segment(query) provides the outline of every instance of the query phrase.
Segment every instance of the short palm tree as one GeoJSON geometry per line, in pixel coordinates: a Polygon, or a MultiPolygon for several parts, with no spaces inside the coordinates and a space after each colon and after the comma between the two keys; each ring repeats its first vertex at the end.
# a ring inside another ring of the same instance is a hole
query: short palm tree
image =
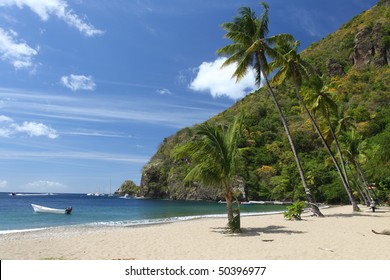
{"type": "Polygon", "coordinates": [[[233,22],[222,23],[222,27],[228,32],[224,36],[234,42],[216,51],[220,55],[229,55],[223,66],[237,63],[237,67],[233,75],[238,81],[244,77],[250,68],[254,68],[256,75],[256,84],[260,87],[263,75],[265,85],[278,112],[284,128],[292,151],[295,159],[308,202],[311,206],[312,210],[315,215],[322,216],[322,215],[315,203],[306,181],[302,166],[295,148],[291,134],[288,127],[286,119],[282,111],[278,101],[269,83],[267,74],[269,69],[266,55],[273,57],[278,54],[273,51],[272,47],[277,41],[284,40],[291,40],[292,36],[288,34],[281,34],[267,38],[268,32],[268,27],[269,21],[268,14],[269,6],[262,1],[263,11],[261,18],[257,18],[255,13],[250,7],[244,7],[239,10],[239,16],[235,17],[233,22]]]}
{"type": "MultiPolygon", "coordinates": [[[[307,107],[300,93],[300,88],[305,80],[308,80],[314,73],[310,65],[304,60],[303,60],[298,51],[299,42],[291,40],[284,40],[279,42],[274,50],[279,54],[270,65],[270,71],[279,70],[274,76],[272,80],[272,84],[279,85],[289,80],[290,80],[294,83],[296,95],[300,103],[310,120],[316,132],[320,138],[329,155],[330,155],[335,166],[340,175],[343,184],[353,207],[353,211],[360,211],[352,194],[352,191],[348,181],[347,174],[345,170],[341,152],[339,152],[341,162],[344,172],[340,169],[339,165],[335,157],[318,126],[311,113],[307,107]]],[[[327,114],[328,119],[329,121],[329,115],[327,114]]]]}
{"type": "Polygon", "coordinates": [[[199,125],[196,129],[196,136],[194,140],[180,147],[176,155],[177,158],[189,157],[191,161],[195,165],[189,172],[185,178],[185,181],[192,181],[200,183],[207,186],[222,187],[227,205],[228,222],[228,226],[231,232],[240,232],[239,211],[237,217],[239,218],[234,218],[233,207],[233,203],[235,199],[234,190],[234,184],[240,159],[240,154],[238,142],[241,134],[241,129],[243,121],[243,114],[239,114],[226,130],[223,125],[213,125],[206,123],[199,125]]]}

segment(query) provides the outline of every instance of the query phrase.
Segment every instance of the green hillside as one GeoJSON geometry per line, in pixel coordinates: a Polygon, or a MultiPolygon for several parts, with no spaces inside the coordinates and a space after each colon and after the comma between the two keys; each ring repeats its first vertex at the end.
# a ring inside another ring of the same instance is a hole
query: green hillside
{"type": "MultiPolygon", "coordinates": [[[[338,107],[338,111],[331,116],[336,130],[338,124],[347,124],[346,119],[356,128],[356,133],[352,133],[351,127],[345,127],[338,136],[345,155],[352,154],[361,167],[367,181],[375,184],[375,195],[383,202],[389,200],[390,188],[390,61],[390,1],[382,0],[373,8],[355,17],[334,33],[308,47],[301,54],[314,68],[320,76],[338,107]]],[[[266,90],[260,89],[259,91],[248,95],[230,108],[209,120],[212,123],[228,124],[243,109],[246,114],[240,145],[243,155],[237,185],[242,194],[243,199],[256,200],[305,200],[305,196],[292,153],[290,149],[278,114],[266,90]]],[[[307,180],[317,202],[336,203],[350,203],[338,175],[327,153],[295,96],[294,88],[288,84],[275,88],[276,95],[285,114],[305,172],[307,180]]],[[[194,137],[194,127],[183,129],[164,140],[156,153],[143,170],[140,195],[156,198],[185,199],[221,199],[220,190],[194,183],[183,183],[183,179],[191,168],[191,162],[187,159],[176,160],[173,155],[176,149],[194,137]]],[[[356,199],[360,199],[358,190],[359,178],[351,167],[350,180],[356,199]]],[[[302,87],[302,94],[310,101],[310,87],[302,87]]],[[[326,135],[325,121],[316,116],[322,130],[326,135]]]]}

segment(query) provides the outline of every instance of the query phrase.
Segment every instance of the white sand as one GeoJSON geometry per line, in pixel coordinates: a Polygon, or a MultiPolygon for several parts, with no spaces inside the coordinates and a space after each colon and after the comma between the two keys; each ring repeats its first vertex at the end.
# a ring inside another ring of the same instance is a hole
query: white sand
{"type": "Polygon", "coordinates": [[[390,230],[390,207],[381,207],[374,214],[366,206],[361,206],[362,211],[353,215],[351,206],[341,206],[321,210],[327,216],[323,218],[312,217],[308,214],[303,214],[302,221],[286,221],[281,214],[262,216],[242,217],[242,225],[243,233],[238,235],[225,234],[226,219],[202,219],[158,225],[122,228],[82,227],[58,228],[29,232],[12,233],[0,235],[0,259],[26,260],[31,259],[68,259],[83,260],[128,259],[151,260],[174,259],[185,260],[194,259],[198,260],[207,259],[263,259],[276,260],[280,259],[329,260],[390,260],[390,235],[379,235],[372,233],[372,229],[377,231],[390,230]]]}

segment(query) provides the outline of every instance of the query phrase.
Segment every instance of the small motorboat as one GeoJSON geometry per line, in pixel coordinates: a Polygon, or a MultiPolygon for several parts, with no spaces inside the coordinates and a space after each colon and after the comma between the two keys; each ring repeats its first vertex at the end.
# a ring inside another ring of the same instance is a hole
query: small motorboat
{"type": "Polygon", "coordinates": [[[63,209],[59,209],[51,208],[34,204],[31,204],[32,207],[35,212],[45,213],[62,214],[71,214],[72,210],[72,207],[70,207],[63,209]]]}

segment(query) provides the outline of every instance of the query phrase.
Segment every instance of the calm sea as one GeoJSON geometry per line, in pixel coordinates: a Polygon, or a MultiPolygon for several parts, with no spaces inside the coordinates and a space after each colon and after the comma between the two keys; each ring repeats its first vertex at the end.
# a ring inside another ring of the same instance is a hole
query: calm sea
{"type": "MultiPolygon", "coordinates": [[[[226,217],[226,205],[217,202],[191,201],[150,200],[142,199],[126,199],[115,196],[89,196],[85,194],[19,194],[11,196],[9,193],[0,193],[0,234],[14,231],[31,230],[51,227],[85,225],[98,226],[126,226],[170,222],[203,217],[226,217]],[[71,215],[40,213],[34,213],[31,204],[36,204],[48,207],[65,209],[67,207],[71,206],[73,210],[71,215]]],[[[241,209],[242,215],[264,214],[283,211],[285,210],[285,206],[279,205],[241,205],[241,209]]]]}

